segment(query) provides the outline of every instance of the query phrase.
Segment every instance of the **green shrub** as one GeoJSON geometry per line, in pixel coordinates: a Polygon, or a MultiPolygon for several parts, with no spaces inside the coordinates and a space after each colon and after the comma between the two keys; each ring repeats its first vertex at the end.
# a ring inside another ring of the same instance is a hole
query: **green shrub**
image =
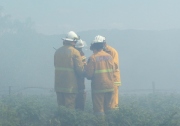
{"type": "Polygon", "coordinates": [[[65,107],[58,107],[56,101],[56,96],[39,95],[19,96],[5,96],[0,99],[0,126],[64,126],[62,125],[69,126],[128,126],[180,126],[180,94],[149,94],[147,95],[120,95],[120,109],[115,111],[110,112],[103,118],[93,115],[92,108],[92,104],[90,99],[87,99],[85,111],[77,111],[69,109],[65,107]]]}

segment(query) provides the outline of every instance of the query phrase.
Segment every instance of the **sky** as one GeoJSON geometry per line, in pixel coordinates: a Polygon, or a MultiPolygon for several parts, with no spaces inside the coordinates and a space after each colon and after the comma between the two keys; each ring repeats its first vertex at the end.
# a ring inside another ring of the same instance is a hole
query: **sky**
{"type": "Polygon", "coordinates": [[[11,15],[11,18],[17,20],[24,21],[29,18],[33,23],[33,27],[40,33],[51,35],[54,34],[62,34],[66,33],[71,30],[78,32],[81,31],[93,30],[104,29],[118,29],[122,30],[127,29],[150,30],[180,29],[180,18],[179,14],[180,10],[180,0],[86,0],[88,1],[82,0],[0,0],[0,6],[3,7],[3,13],[11,15]]]}

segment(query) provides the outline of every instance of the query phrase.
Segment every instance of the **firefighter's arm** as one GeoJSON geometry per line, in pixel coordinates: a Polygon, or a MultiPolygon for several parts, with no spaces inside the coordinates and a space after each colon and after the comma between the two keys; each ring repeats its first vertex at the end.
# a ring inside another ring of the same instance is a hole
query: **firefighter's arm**
{"type": "Polygon", "coordinates": [[[81,56],[79,52],[78,52],[74,54],[73,58],[74,68],[76,72],[79,76],[82,76],[84,69],[84,64],[83,64],[81,56]]]}
{"type": "Polygon", "coordinates": [[[116,83],[115,81],[116,85],[120,86],[121,84],[120,71],[119,64],[119,60],[118,53],[117,51],[114,55],[114,64],[115,70],[114,75],[116,79],[116,83]]]}
{"type": "Polygon", "coordinates": [[[115,67],[116,70],[120,69],[119,68],[119,62],[118,53],[117,52],[113,52],[113,54],[112,55],[115,67]]]}
{"type": "Polygon", "coordinates": [[[88,60],[87,65],[85,67],[85,77],[89,80],[91,80],[94,74],[94,68],[95,70],[94,66],[94,62],[92,58],[90,57],[88,60]]]}

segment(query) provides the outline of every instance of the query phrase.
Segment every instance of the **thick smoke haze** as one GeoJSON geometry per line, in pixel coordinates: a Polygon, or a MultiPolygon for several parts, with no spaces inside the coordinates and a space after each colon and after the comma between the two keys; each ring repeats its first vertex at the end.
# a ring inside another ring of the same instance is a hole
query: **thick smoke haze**
{"type": "Polygon", "coordinates": [[[122,30],[126,29],[147,30],[157,30],[176,29],[180,29],[180,16],[179,18],[180,7],[179,9],[180,1],[178,0],[118,0],[104,0],[106,1],[96,0],[87,1],[81,0],[50,0],[52,1],[46,0],[18,0],[14,1],[10,0],[1,0],[0,4],[4,9],[4,14],[10,14],[13,19],[17,19],[23,21],[27,19],[27,18],[31,19],[34,24],[34,28],[40,33],[51,35],[54,34],[62,34],[66,33],[70,30],[73,30],[77,32],[82,31],[90,30],[107,29],[118,29],[122,30]]]}
{"type": "MultiPolygon", "coordinates": [[[[180,80],[178,76],[180,73],[180,69],[179,65],[180,61],[179,54],[179,42],[180,38],[179,36],[180,30],[158,31],[120,30],[110,30],[112,31],[104,30],[99,30],[95,31],[89,31],[79,32],[78,34],[89,44],[92,40],[95,35],[100,34],[106,36],[107,40],[107,43],[111,45],[116,48],[119,53],[120,63],[121,76],[122,80],[122,89],[128,90],[135,89],[152,89],[152,82],[155,82],[157,89],[168,90],[174,90],[178,91],[180,88],[179,84],[180,80]]],[[[1,42],[0,59],[1,57],[1,78],[0,82],[1,86],[24,86],[45,87],[49,87],[53,88],[54,82],[54,74],[53,57],[55,52],[54,48],[58,48],[63,44],[61,39],[65,35],[46,36],[48,35],[34,34],[29,36],[29,34],[21,34],[19,35],[10,35],[0,38],[1,42]]],[[[84,51],[87,57],[92,53],[88,48],[84,51]]]]}
{"type": "Polygon", "coordinates": [[[86,42],[88,46],[86,50],[84,50],[86,56],[89,57],[92,53],[89,49],[90,44],[96,35],[102,35],[106,37],[107,43],[115,48],[119,53],[122,84],[121,88],[122,90],[143,89],[152,89],[152,83],[155,83],[156,89],[178,91],[180,90],[180,78],[178,77],[180,74],[180,56],[179,58],[180,50],[180,24],[179,26],[180,19],[178,15],[179,11],[179,0],[166,1],[168,0],[137,1],[105,1],[102,5],[100,1],[93,2],[83,1],[52,1],[25,1],[19,0],[15,1],[5,0],[1,0],[0,15],[0,87],[3,89],[9,86],[40,87],[48,87],[53,88],[54,84],[54,66],[53,61],[55,49],[53,48],[59,48],[62,44],[61,38],[70,30],[74,30],[86,42]]]}

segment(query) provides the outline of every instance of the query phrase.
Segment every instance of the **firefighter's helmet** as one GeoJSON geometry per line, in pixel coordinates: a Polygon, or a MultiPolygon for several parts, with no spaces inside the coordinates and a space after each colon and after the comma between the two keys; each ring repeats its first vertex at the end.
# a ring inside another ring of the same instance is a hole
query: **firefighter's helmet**
{"type": "Polygon", "coordinates": [[[81,48],[85,47],[86,44],[84,40],[83,42],[80,38],[75,45],[75,48],[81,48]]]}
{"type": "Polygon", "coordinates": [[[62,38],[62,40],[69,41],[77,41],[79,37],[78,36],[74,31],[69,31],[71,32],[68,32],[66,37],[64,38],[62,38]]]}
{"type": "Polygon", "coordinates": [[[104,43],[106,39],[104,39],[106,38],[100,35],[97,35],[91,44],[98,43],[104,43]]]}

